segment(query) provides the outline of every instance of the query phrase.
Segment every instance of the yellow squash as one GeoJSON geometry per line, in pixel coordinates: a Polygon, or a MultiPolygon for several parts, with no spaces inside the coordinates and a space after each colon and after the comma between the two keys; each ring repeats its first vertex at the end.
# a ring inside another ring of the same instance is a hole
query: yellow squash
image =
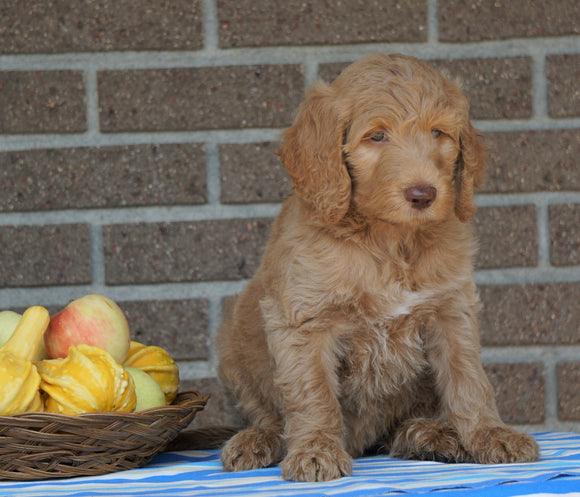
{"type": "Polygon", "coordinates": [[[40,306],[34,306],[27,309],[9,339],[0,350],[0,415],[8,416],[30,411],[43,411],[43,406],[39,391],[40,377],[35,366],[32,361],[49,323],[50,318],[47,310],[40,306]]]}
{"type": "Polygon", "coordinates": [[[178,366],[166,350],[157,346],[147,346],[137,342],[131,341],[129,353],[123,365],[140,369],[148,374],[159,383],[165,395],[167,404],[170,404],[175,398],[177,394],[179,385],[179,375],[178,366]]]}
{"type": "Polygon", "coordinates": [[[45,411],[72,415],[89,412],[114,411],[133,412],[136,405],[136,399],[134,383],[130,375],[113,358],[109,353],[98,347],[83,344],[70,347],[66,358],[41,361],[37,365],[42,380],[40,387],[45,393],[45,411]]]}

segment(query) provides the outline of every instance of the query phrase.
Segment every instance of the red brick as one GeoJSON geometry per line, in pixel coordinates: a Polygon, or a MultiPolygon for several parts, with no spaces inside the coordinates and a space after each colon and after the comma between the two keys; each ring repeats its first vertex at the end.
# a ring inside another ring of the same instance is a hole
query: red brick
{"type": "Polygon", "coordinates": [[[580,421],[580,362],[562,362],[557,365],[558,397],[558,419],[565,421],[580,421]]]}
{"type": "Polygon", "coordinates": [[[319,67],[319,77],[324,81],[329,83],[335,80],[342,71],[346,67],[351,63],[322,63],[319,67]]]}
{"type": "Polygon", "coordinates": [[[560,36],[580,34],[580,8],[577,0],[559,0],[555,2],[532,2],[528,0],[512,0],[508,2],[493,2],[486,0],[474,0],[467,2],[463,0],[438,0],[440,37],[441,41],[460,42],[512,38],[552,36],[560,36]]]}
{"type": "Polygon", "coordinates": [[[220,146],[221,202],[227,203],[272,202],[280,202],[287,197],[291,190],[291,181],[282,164],[275,154],[280,145],[276,143],[252,143],[250,144],[225,144],[220,146]]]}
{"type": "Polygon", "coordinates": [[[109,225],[103,228],[106,282],[110,285],[219,280],[235,280],[252,277],[259,264],[268,238],[271,219],[267,218],[251,219],[213,220],[193,222],[122,224],[109,225]]]}
{"type": "Polygon", "coordinates": [[[0,9],[0,53],[12,54],[21,53],[50,53],[122,50],[189,50],[201,48],[203,43],[202,22],[202,0],[173,0],[169,3],[155,0],[142,0],[138,2],[74,1],[44,0],[40,2],[2,2],[0,9]]]}
{"type": "Polygon", "coordinates": [[[163,205],[188,205],[205,203],[207,199],[205,172],[205,150],[201,144],[166,144],[89,148],[30,150],[0,153],[0,211],[25,211],[78,208],[104,208],[130,206],[163,205]]]}
{"type": "Polygon", "coordinates": [[[548,89],[548,97],[549,115],[556,118],[567,117],[576,117],[580,116],[580,54],[567,54],[563,55],[552,55],[547,57],[546,62],[546,71],[549,84],[548,89]]]}
{"type": "Polygon", "coordinates": [[[480,333],[482,344],[492,346],[525,345],[571,345],[580,343],[580,335],[577,330],[580,319],[580,281],[571,283],[488,285],[483,285],[479,287],[483,307],[480,317],[480,333]]]}
{"type": "Polygon", "coordinates": [[[176,361],[185,360],[209,360],[209,339],[208,302],[204,299],[183,299],[177,300],[124,301],[118,303],[126,315],[130,327],[132,340],[148,345],[154,345],[164,348],[176,361]]]}
{"type": "Polygon", "coordinates": [[[551,248],[551,263],[556,266],[568,266],[580,264],[580,204],[563,204],[561,205],[551,205],[549,209],[551,248]]]}
{"type": "Polygon", "coordinates": [[[197,391],[205,395],[209,394],[210,396],[204,410],[198,414],[190,426],[192,428],[197,428],[205,426],[243,426],[243,421],[237,412],[234,407],[234,403],[226,394],[221,384],[217,378],[204,378],[193,380],[182,380],[180,383],[180,391],[197,391]]]}
{"type": "Polygon", "coordinates": [[[360,0],[330,3],[323,0],[273,2],[264,0],[218,0],[218,14],[220,46],[224,48],[249,46],[296,45],[335,45],[355,43],[386,42],[404,41],[409,42],[426,41],[427,6],[425,0],[408,0],[404,2],[393,0],[386,0],[367,2],[360,0]]]}
{"type": "Polygon", "coordinates": [[[476,213],[474,223],[477,238],[479,242],[479,250],[477,256],[476,263],[477,269],[484,269],[508,267],[527,267],[537,265],[538,259],[537,225],[536,220],[536,208],[532,205],[519,205],[515,206],[479,208],[476,213]]]}
{"type": "Polygon", "coordinates": [[[489,154],[489,168],[487,174],[487,183],[479,191],[504,193],[513,192],[558,191],[580,191],[580,166],[577,159],[580,155],[580,129],[568,129],[486,133],[485,139],[489,154]]]}
{"type": "Polygon", "coordinates": [[[435,67],[446,70],[450,75],[460,80],[470,104],[470,114],[473,119],[487,120],[502,119],[519,119],[531,117],[533,112],[532,95],[532,60],[528,57],[489,57],[491,58],[435,60],[431,62],[435,67]]]}
{"type": "Polygon", "coordinates": [[[0,133],[8,134],[25,133],[72,133],[83,132],[87,130],[85,111],[85,91],[82,73],[77,71],[66,71],[14,71],[0,72],[0,107],[2,111],[0,117],[0,133]]]}
{"type": "Polygon", "coordinates": [[[85,284],[91,282],[91,266],[90,237],[88,225],[82,224],[66,224],[62,225],[26,226],[0,226],[0,287],[27,287],[61,285],[85,284]]]}
{"type": "Polygon", "coordinates": [[[484,368],[488,377],[494,388],[496,395],[496,401],[500,415],[503,421],[510,424],[538,424],[545,421],[545,382],[542,363],[532,363],[496,364],[485,364],[484,368]]]}
{"type": "Polygon", "coordinates": [[[101,130],[106,132],[171,130],[176,131],[227,128],[284,127],[292,122],[294,112],[303,97],[304,85],[301,67],[293,65],[256,65],[250,66],[187,68],[153,70],[103,71],[98,73],[99,110],[101,130]]]}

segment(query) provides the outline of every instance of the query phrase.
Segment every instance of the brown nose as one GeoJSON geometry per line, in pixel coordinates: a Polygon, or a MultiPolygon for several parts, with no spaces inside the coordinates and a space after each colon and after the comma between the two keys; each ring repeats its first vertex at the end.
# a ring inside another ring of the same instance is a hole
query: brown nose
{"type": "Polygon", "coordinates": [[[419,184],[420,185],[414,185],[404,190],[405,199],[411,204],[413,208],[420,210],[425,209],[432,205],[436,198],[437,194],[436,188],[432,186],[419,184]]]}

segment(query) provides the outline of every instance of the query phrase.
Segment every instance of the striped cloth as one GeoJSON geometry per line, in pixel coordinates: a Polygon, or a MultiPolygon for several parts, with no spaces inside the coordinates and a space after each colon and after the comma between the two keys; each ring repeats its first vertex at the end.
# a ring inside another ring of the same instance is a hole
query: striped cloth
{"type": "Polygon", "coordinates": [[[236,473],[223,473],[217,451],[202,452],[198,451],[178,452],[160,454],[143,468],[95,477],[87,477],[31,482],[0,481],[0,497],[17,496],[21,497],[76,496],[217,496],[221,497],[348,496],[408,496],[418,495],[438,497],[457,496],[468,489],[470,497],[498,497],[563,495],[580,497],[580,434],[550,432],[534,434],[541,448],[541,460],[535,463],[499,465],[451,464],[397,460],[382,455],[356,459],[352,476],[325,483],[296,483],[282,480],[279,467],[236,473]]]}

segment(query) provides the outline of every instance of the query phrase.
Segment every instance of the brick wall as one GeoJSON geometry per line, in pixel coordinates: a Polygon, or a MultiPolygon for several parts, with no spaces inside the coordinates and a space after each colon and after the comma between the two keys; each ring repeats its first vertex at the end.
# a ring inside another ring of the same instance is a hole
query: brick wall
{"type": "Polygon", "coordinates": [[[184,388],[196,387],[216,394],[199,423],[218,422],[230,416],[215,380],[215,359],[210,340],[218,323],[223,299],[242,289],[257,266],[272,221],[291,186],[273,153],[280,130],[289,125],[306,86],[319,76],[331,80],[345,64],[371,52],[401,52],[427,59],[464,79],[475,123],[486,135],[490,150],[489,182],[476,199],[480,207],[475,222],[481,242],[476,274],[484,305],[481,318],[483,355],[505,421],[531,429],[580,430],[580,5],[576,0],[490,2],[478,0],[339,1],[189,0],[81,1],[31,0],[0,5],[0,308],[20,308],[37,303],[56,310],[70,299],[91,292],[106,293],[126,310],[136,339],[166,347],[180,362],[184,388]]]}

